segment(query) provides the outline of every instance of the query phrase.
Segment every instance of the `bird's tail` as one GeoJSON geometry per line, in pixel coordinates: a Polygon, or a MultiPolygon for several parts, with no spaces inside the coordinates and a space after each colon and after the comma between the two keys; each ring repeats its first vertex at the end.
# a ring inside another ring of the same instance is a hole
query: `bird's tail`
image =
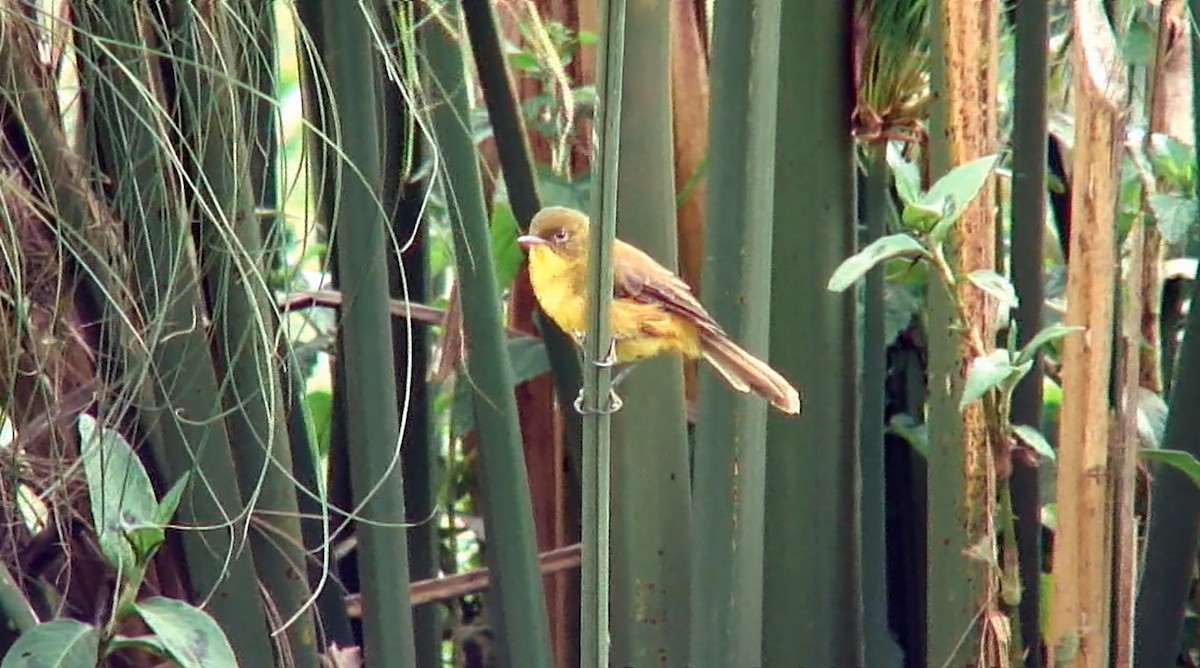
{"type": "Polygon", "coordinates": [[[799,414],[802,409],[800,393],[786,379],[764,362],[758,359],[726,337],[720,336],[704,336],[701,342],[702,356],[725,381],[732,388],[743,393],[754,392],[767,400],[774,406],[785,413],[793,415],[799,414]]]}

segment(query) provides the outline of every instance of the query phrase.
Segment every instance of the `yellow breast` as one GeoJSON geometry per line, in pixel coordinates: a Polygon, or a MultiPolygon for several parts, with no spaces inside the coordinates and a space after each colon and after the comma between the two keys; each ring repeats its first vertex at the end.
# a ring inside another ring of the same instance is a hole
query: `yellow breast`
{"type": "Polygon", "coordinates": [[[529,273],[531,285],[542,309],[559,327],[569,334],[581,333],[587,330],[586,296],[581,279],[587,272],[566,262],[550,249],[542,246],[533,246],[529,253],[529,273]]]}

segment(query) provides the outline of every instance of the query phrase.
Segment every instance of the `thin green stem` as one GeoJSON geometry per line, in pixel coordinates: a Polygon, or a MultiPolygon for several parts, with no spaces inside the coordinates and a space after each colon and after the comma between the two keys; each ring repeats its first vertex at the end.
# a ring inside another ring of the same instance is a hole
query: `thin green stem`
{"type": "MultiPolygon", "coordinates": [[[[584,392],[592,405],[582,420],[583,442],[583,554],[581,595],[581,663],[583,668],[608,668],[610,652],[609,625],[609,558],[611,502],[611,420],[606,411],[611,384],[611,368],[587,363],[584,372],[584,392]]],[[[625,0],[606,0],[602,5],[602,32],[597,88],[602,103],[598,111],[599,137],[596,160],[600,167],[594,193],[588,284],[590,288],[588,300],[589,324],[586,340],[586,355],[595,361],[607,357],[611,335],[609,306],[613,290],[612,249],[616,226],[616,198],[619,162],[619,131],[621,115],[625,12],[625,0]]]]}

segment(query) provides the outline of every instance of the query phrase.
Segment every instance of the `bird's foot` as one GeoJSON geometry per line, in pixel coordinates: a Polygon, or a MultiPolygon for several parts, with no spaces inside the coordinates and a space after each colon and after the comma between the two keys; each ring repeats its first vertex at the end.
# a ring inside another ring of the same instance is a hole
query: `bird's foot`
{"type": "Polygon", "coordinates": [[[617,342],[615,337],[610,340],[610,346],[604,358],[593,360],[592,364],[597,367],[604,368],[610,368],[614,366],[618,363],[616,349],[617,342]]]}
{"type": "Polygon", "coordinates": [[[584,406],[585,393],[585,389],[581,388],[573,404],[576,411],[581,414],[586,414],[590,413],[595,414],[610,415],[620,410],[623,405],[623,400],[616,393],[614,389],[610,388],[608,395],[608,405],[603,408],[590,408],[584,406]]]}

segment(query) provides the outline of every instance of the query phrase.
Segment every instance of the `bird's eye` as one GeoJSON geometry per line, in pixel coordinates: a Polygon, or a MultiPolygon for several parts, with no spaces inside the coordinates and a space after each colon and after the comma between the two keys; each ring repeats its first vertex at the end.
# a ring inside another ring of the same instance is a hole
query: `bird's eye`
{"type": "Polygon", "coordinates": [[[566,241],[569,235],[566,229],[559,229],[554,233],[553,237],[555,241],[561,242],[566,241]]]}

